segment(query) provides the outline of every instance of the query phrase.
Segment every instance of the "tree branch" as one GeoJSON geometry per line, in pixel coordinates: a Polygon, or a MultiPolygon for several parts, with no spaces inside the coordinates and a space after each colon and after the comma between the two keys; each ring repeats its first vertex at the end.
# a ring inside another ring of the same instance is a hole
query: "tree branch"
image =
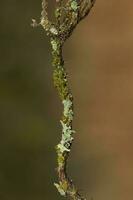
{"type": "MultiPolygon", "coordinates": [[[[89,13],[95,2],[95,0],[67,0],[67,2],[64,0],[56,0],[55,18],[55,22],[50,22],[48,17],[47,8],[48,4],[47,0],[42,0],[41,22],[39,23],[50,37],[50,41],[52,49],[52,55],[53,77],[54,85],[57,90],[62,103],[64,108],[63,109],[62,117],[60,121],[62,129],[62,133],[61,140],[56,147],[57,157],[57,161],[58,165],[57,167],[58,179],[58,183],[54,184],[58,190],[61,195],[73,200],[86,200],[79,193],[72,181],[68,176],[67,171],[67,161],[70,153],[73,140],[73,135],[75,132],[72,127],[73,117],[74,113],[73,108],[73,97],[69,87],[66,70],[65,70],[63,57],[62,52],[63,45],[67,38],[69,38],[73,31],[81,20],[85,18],[89,13]]],[[[37,26],[36,20],[33,19],[33,26],[37,26]]]]}

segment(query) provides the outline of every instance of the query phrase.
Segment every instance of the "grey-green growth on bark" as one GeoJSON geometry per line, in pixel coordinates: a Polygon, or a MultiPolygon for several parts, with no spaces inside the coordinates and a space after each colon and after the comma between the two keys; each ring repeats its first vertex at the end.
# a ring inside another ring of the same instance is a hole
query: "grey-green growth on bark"
{"type": "Polygon", "coordinates": [[[79,193],[77,189],[73,183],[71,179],[69,179],[66,169],[67,167],[67,162],[70,152],[73,139],[73,135],[75,132],[72,127],[73,115],[74,115],[73,108],[73,97],[68,85],[67,74],[64,66],[64,62],[62,54],[62,49],[66,39],[70,37],[73,31],[76,27],[78,23],[88,15],[96,0],[56,0],[56,7],[54,12],[55,20],[54,22],[51,22],[48,17],[47,8],[48,4],[47,0],[42,0],[42,7],[41,20],[39,24],[37,24],[36,20],[32,20],[32,24],[34,27],[40,25],[43,27],[47,34],[50,38],[50,41],[52,49],[52,54],[53,62],[52,60],[53,72],[53,77],[54,85],[57,89],[60,98],[64,107],[62,117],[60,121],[62,128],[62,135],[60,143],[56,147],[58,167],[57,166],[58,178],[59,182],[54,184],[58,190],[61,195],[70,199],[77,200],[86,200],[79,193]]]}

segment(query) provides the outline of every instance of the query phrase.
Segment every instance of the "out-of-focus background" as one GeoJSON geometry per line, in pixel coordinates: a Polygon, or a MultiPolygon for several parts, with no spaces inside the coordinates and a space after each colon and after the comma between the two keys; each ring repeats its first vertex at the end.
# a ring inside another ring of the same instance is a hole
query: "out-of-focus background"
{"type": "MultiPolygon", "coordinates": [[[[93,197],[94,200],[133,200],[133,91],[133,0],[127,0],[115,1],[97,0],[96,4],[90,15],[79,25],[71,38],[66,44],[64,48],[64,55],[70,83],[73,92],[75,105],[75,111],[74,128],[76,129],[75,140],[69,161],[69,173],[76,183],[81,192],[89,199],[93,197]]],[[[0,5],[0,200],[51,200],[62,199],[54,188],[53,183],[56,179],[56,173],[54,169],[56,166],[56,156],[54,147],[59,141],[61,129],[59,122],[61,114],[62,108],[52,82],[52,73],[50,49],[49,42],[44,32],[41,28],[33,29],[30,25],[32,18],[39,18],[41,9],[41,0],[25,0],[21,1],[13,0],[1,0],[0,5]]],[[[50,6],[52,7],[53,0],[50,6]]]]}

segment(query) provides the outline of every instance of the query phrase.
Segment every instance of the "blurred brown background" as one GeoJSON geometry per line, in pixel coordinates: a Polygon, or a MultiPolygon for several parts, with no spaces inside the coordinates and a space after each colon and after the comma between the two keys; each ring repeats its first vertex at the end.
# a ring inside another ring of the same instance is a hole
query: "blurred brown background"
{"type": "MultiPolygon", "coordinates": [[[[94,200],[133,200],[133,133],[133,56],[133,11],[132,13],[133,3],[131,0],[111,1],[97,0],[96,4],[89,17],[81,23],[65,46],[64,51],[64,55],[75,102],[75,115],[74,126],[77,132],[69,161],[69,172],[77,184],[79,189],[86,195],[87,199],[94,198],[94,200]]],[[[60,126],[59,121],[61,113],[61,105],[52,82],[52,73],[50,49],[48,39],[41,28],[35,29],[30,28],[31,18],[39,18],[41,9],[41,1],[33,0],[25,0],[21,1],[13,0],[1,0],[0,5],[0,200],[52,200],[61,199],[52,183],[56,180],[56,175],[54,170],[56,163],[54,146],[58,143],[60,135],[60,126]]]]}

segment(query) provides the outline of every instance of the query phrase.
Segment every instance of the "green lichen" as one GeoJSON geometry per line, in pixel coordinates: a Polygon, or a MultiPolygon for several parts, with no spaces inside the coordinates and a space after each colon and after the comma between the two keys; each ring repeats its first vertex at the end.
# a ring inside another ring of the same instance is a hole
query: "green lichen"
{"type": "Polygon", "coordinates": [[[73,113],[72,106],[73,108],[72,99],[71,101],[68,97],[68,99],[63,100],[63,102],[62,102],[64,106],[64,113],[63,111],[64,116],[72,121],[73,119],[73,113]]]}
{"type": "Polygon", "coordinates": [[[69,126],[62,121],[61,120],[62,130],[62,138],[60,142],[57,146],[57,149],[61,151],[58,152],[65,153],[63,152],[68,152],[70,151],[70,147],[73,140],[73,136],[72,138],[73,133],[75,133],[75,132],[69,124],[69,126]]]}
{"type": "Polygon", "coordinates": [[[71,5],[72,10],[77,11],[78,7],[78,4],[76,0],[72,0],[71,5]]]}

